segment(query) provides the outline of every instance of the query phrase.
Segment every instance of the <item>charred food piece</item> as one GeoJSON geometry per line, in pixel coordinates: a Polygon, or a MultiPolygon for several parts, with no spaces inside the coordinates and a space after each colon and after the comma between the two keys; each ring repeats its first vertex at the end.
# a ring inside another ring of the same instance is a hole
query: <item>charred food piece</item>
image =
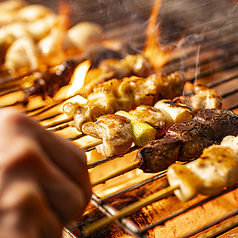
{"type": "Polygon", "coordinates": [[[88,122],[83,125],[82,130],[84,133],[103,140],[102,144],[96,147],[98,152],[104,156],[109,157],[114,155],[118,155],[126,153],[130,148],[134,140],[132,133],[131,128],[130,120],[125,117],[118,115],[112,114],[108,114],[102,116],[98,118],[96,122],[88,122]]]}
{"type": "Polygon", "coordinates": [[[182,141],[178,139],[174,138],[162,138],[158,140],[154,140],[150,142],[140,150],[139,150],[137,154],[136,159],[142,161],[139,167],[145,172],[147,172],[152,173],[161,171],[167,169],[169,165],[173,163],[178,159],[179,151],[182,141]]]}
{"type": "Polygon", "coordinates": [[[164,138],[161,138],[150,142],[137,153],[136,160],[142,160],[141,169],[146,172],[158,172],[164,169],[169,165],[177,160],[184,161],[188,161],[196,157],[199,157],[204,149],[215,143],[217,143],[224,137],[228,135],[236,136],[238,133],[238,115],[231,111],[226,109],[205,109],[195,115],[195,116],[190,122],[177,123],[170,127],[165,134],[164,138]]]}
{"type": "Polygon", "coordinates": [[[226,109],[206,109],[197,113],[192,120],[193,121],[187,122],[177,123],[173,125],[169,128],[165,134],[165,138],[177,138],[183,142],[180,148],[179,155],[179,160],[184,161],[197,157],[201,154],[203,149],[211,145],[216,142],[218,142],[227,135],[232,135],[236,136],[238,133],[238,115],[231,111],[226,109]]]}
{"type": "Polygon", "coordinates": [[[216,90],[208,88],[206,85],[197,84],[194,88],[194,92],[192,95],[188,96],[182,96],[176,97],[173,101],[177,103],[181,103],[187,105],[193,112],[195,114],[199,111],[204,110],[202,109],[221,108],[222,106],[222,98],[221,96],[216,90]]]}
{"type": "Polygon", "coordinates": [[[44,99],[44,101],[47,96],[52,98],[59,90],[62,87],[67,85],[70,81],[74,71],[77,65],[77,62],[72,60],[68,60],[59,65],[57,70],[53,73],[47,72],[35,72],[33,75],[33,85],[29,87],[23,88],[24,95],[23,102],[25,104],[27,104],[30,97],[33,96],[39,95],[44,99]]]}

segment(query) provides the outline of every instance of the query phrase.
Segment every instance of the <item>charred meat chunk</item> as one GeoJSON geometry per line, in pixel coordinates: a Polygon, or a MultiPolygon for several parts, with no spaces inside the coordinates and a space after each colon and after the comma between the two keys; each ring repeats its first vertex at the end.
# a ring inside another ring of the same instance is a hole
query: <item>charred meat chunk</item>
{"type": "Polygon", "coordinates": [[[167,169],[169,165],[170,165],[175,162],[178,158],[179,151],[182,141],[178,139],[174,138],[162,138],[158,140],[154,140],[150,142],[137,153],[136,161],[137,160],[141,160],[142,162],[140,165],[140,170],[141,168],[144,172],[148,172],[151,173],[161,171],[167,169]]]}
{"type": "Polygon", "coordinates": [[[72,60],[68,60],[59,65],[57,70],[53,73],[47,71],[45,72],[35,72],[33,75],[33,85],[29,87],[23,88],[24,95],[23,102],[25,104],[27,104],[30,97],[32,96],[39,95],[40,95],[44,100],[47,96],[52,98],[59,90],[62,87],[67,85],[70,81],[74,71],[77,65],[77,62],[72,60]]]}
{"type": "Polygon", "coordinates": [[[231,111],[226,109],[206,109],[197,113],[194,117],[192,121],[188,122],[177,123],[173,125],[169,128],[165,134],[165,137],[170,138],[177,138],[183,141],[183,142],[180,148],[179,156],[179,160],[185,161],[192,158],[197,157],[200,155],[203,149],[211,145],[215,142],[219,142],[222,138],[228,135],[232,135],[236,136],[238,133],[238,115],[231,111]]]}
{"type": "Polygon", "coordinates": [[[167,155],[160,152],[164,150],[170,155],[175,157],[170,159],[170,161],[187,161],[200,156],[203,150],[215,143],[219,143],[221,139],[228,135],[234,136],[238,136],[238,115],[232,111],[225,109],[205,109],[195,115],[195,116],[192,120],[188,122],[176,123],[170,127],[168,129],[163,138],[158,139],[150,142],[145,147],[138,151],[136,158],[142,161],[141,169],[146,172],[159,172],[163,168],[164,160],[167,161],[167,155]],[[165,143],[165,140],[174,139],[177,141],[173,142],[165,143]],[[170,143],[174,144],[174,148],[170,143]],[[169,154],[169,150],[173,151],[169,154]]]}

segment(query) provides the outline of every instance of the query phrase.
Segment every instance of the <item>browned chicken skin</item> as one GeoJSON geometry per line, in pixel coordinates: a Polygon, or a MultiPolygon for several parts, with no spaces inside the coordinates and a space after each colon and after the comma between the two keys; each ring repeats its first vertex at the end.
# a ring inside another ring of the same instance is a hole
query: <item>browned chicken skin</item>
{"type": "Polygon", "coordinates": [[[108,114],[102,116],[98,118],[96,122],[88,122],[83,125],[82,130],[84,133],[103,140],[103,143],[96,147],[99,153],[106,157],[110,157],[116,154],[123,154],[127,152],[130,148],[134,140],[131,129],[130,120],[122,116],[113,114],[108,114]]]}
{"type": "Polygon", "coordinates": [[[128,111],[134,109],[139,105],[152,105],[160,99],[163,98],[173,98],[181,94],[183,90],[184,80],[178,71],[170,75],[160,74],[154,74],[146,78],[140,78],[136,77],[124,78],[123,80],[113,79],[106,82],[95,87],[93,92],[88,96],[86,104],[74,103],[67,103],[63,106],[63,110],[69,118],[74,118],[74,122],[70,125],[76,127],[80,132],[82,127],[83,123],[96,120],[101,115],[114,113],[120,110],[128,111]]]}
{"type": "Polygon", "coordinates": [[[157,137],[161,137],[165,132],[168,127],[167,121],[167,117],[165,115],[161,110],[154,107],[152,106],[142,105],[135,108],[137,109],[129,111],[129,112],[136,120],[141,122],[145,122],[149,124],[157,129],[157,137]]]}
{"type": "Polygon", "coordinates": [[[206,85],[197,84],[194,88],[194,92],[192,95],[188,96],[180,96],[174,99],[173,101],[177,103],[181,103],[186,105],[192,110],[194,114],[203,109],[220,108],[221,108],[222,104],[222,99],[220,94],[219,94],[213,89],[208,88],[206,85]]]}
{"type": "MultiPolygon", "coordinates": [[[[157,138],[162,137],[167,130],[170,126],[176,123],[190,121],[189,123],[184,126],[182,124],[181,126],[186,128],[180,130],[185,130],[189,135],[192,134],[192,139],[189,146],[194,148],[189,152],[189,156],[197,157],[197,151],[201,151],[204,146],[206,147],[210,145],[213,140],[210,140],[206,135],[202,137],[201,129],[202,131],[201,123],[196,122],[192,120],[193,114],[191,110],[186,105],[179,103],[166,99],[162,99],[156,103],[154,107],[146,105],[137,106],[135,110],[130,110],[129,113],[132,116],[133,120],[137,120],[139,122],[146,123],[155,128],[157,133],[151,140],[156,137],[157,138]],[[200,135],[198,138],[194,135],[196,133],[200,135]],[[196,139],[197,141],[201,140],[201,143],[197,143],[196,139]],[[191,128],[191,132],[188,132],[189,128],[191,128]]],[[[93,133],[90,133],[90,127],[89,130],[84,133],[94,136],[93,133]]],[[[110,130],[120,130],[120,128],[112,128],[111,126],[110,130]]],[[[106,129],[107,133],[111,133],[110,132],[109,128],[106,129]]],[[[117,150],[114,150],[115,155],[117,155],[117,150]]],[[[153,147],[156,147],[156,143],[153,143],[153,147]]],[[[119,124],[115,123],[114,126],[119,126],[119,124]]],[[[91,121],[90,125],[93,126],[94,125],[91,121]]],[[[137,130],[133,125],[133,130],[137,130]]],[[[175,151],[179,154],[179,149],[175,151]]],[[[111,141],[115,138],[111,137],[111,141]]],[[[205,119],[205,116],[200,117],[205,119]]],[[[121,143],[126,143],[121,140],[121,143]]],[[[193,98],[191,95],[189,98],[193,98]]],[[[72,110],[75,110],[74,106],[72,110]]],[[[129,151],[130,147],[127,147],[129,151]]],[[[105,155],[105,151],[102,153],[105,155]]],[[[179,126],[180,124],[175,124],[179,126]]],[[[204,102],[205,104],[208,102],[204,102]]],[[[180,156],[181,159],[181,153],[180,156]]]]}

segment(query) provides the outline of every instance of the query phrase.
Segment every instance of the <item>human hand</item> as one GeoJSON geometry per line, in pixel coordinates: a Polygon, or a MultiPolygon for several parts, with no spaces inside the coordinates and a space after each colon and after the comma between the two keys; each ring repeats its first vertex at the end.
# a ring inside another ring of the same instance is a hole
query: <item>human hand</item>
{"type": "Polygon", "coordinates": [[[0,237],[23,238],[55,238],[61,237],[63,228],[68,222],[81,216],[91,197],[91,187],[87,171],[86,158],[84,151],[72,143],[57,135],[46,130],[37,123],[34,119],[27,117],[23,114],[12,109],[1,109],[0,112],[0,237]]]}

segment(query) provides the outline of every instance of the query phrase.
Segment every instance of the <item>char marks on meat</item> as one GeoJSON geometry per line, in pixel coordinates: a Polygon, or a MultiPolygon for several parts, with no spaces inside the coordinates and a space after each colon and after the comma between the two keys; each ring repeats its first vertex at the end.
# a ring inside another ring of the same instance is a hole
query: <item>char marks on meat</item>
{"type": "Polygon", "coordinates": [[[123,154],[127,152],[130,148],[134,140],[132,133],[131,127],[130,120],[125,117],[118,115],[112,114],[108,114],[102,116],[98,118],[96,122],[88,122],[83,125],[82,130],[84,133],[103,140],[102,144],[96,147],[99,153],[106,157],[112,156],[116,154],[123,154]]]}
{"type": "Polygon", "coordinates": [[[177,123],[173,125],[169,128],[165,134],[165,137],[173,138],[177,138],[183,141],[183,143],[180,148],[179,159],[183,161],[196,157],[198,157],[203,149],[211,145],[215,142],[219,142],[221,139],[227,135],[234,135],[234,136],[238,134],[238,115],[231,111],[226,109],[207,109],[199,112],[195,115],[192,121],[188,122],[177,123]]]}
{"type": "Polygon", "coordinates": [[[158,139],[148,143],[145,147],[138,151],[136,159],[140,159],[142,162],[141,169],[146,172],[158,172],[164,169],[164,161],[159,158],[163,155],[168,166],[171,161],[172,163],[177,160],[183,161],[187,161],[200,156],[204,149],[215,143],[219,143],[221,139],[228,135],[232,135],[234,136],[238,135],[238,115],[232,111],[225,109],[206,109],[197,113],[192,120],[188,122],[176,123],[170,127],[168,129],[163,138],[158,139]],[[168,139],[176,139],[176,142],[171,141],[168,139]],[[169,151],[176,151],[174,154],[169,151]],[[160,152],[164,150],[167,153],[160,152]],[[163,141],[167,139],[166,143],[163,141]]]}
{"type": "Polygon", "coordinates": [[[179,150],[182,143],[182,141],[178,139],[174,138],[162,138],[158,140],[154,140],[150,142],[137,153],[136,161],[137,160],[141,160],[142,162],[140,165],[140,170],[141,168],[144,172],[148,172],[151,173],[161,171],[167,169],[169,165],[170,165],[175,162],[178,158],[179,150]]]}

